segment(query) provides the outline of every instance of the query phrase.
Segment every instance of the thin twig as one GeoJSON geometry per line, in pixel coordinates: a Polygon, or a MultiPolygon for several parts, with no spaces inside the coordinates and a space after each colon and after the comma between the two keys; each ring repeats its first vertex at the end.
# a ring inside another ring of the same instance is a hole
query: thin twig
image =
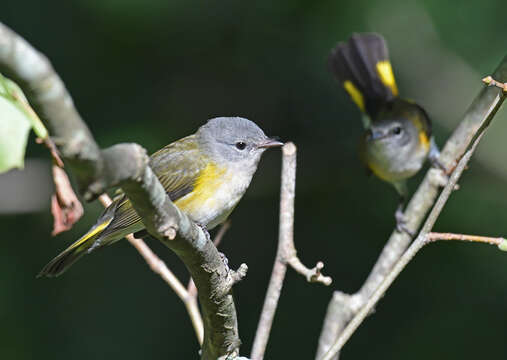
{"type": "Polygon", "coordinates": [[[488,85],[491,86],[495,86],[501,89],[505,92],[507,92],[507,83],[500,82],[493,79],[493,77],[489,76],[486,77],[481,80],[488,85]]]}
{"type": "Polygon", "coordinates": [[[433,226],[458,180],[462,173],[472,154],[473,150],[480,139],[479,137],[473,147],[460,161],[450,178],[449,182],[441,193],[426,222],[417,238],[399,260],[391,271],[362,308],[358,311],[342,332],[336,341],[327,352],[320,360],[331,360],[341,349],[355,331],[373,309],[373,308],[401,272],[422,247],[428,243],[426,235],[433,226]]]}
{"type": "MultiPolygon", "coordinates": [[[[365,282],[357,292],[351,295],[335,291],[329,303],[318,344],[316,359],[320,359],[325,354],[354,315],[363,306],[386,277],[409,246],[411,239],[407,234],[393,231],[365,282]]],[[[492,87],[485,87],[474,100],[458,126],[448,140],[440,156],[440,161],[448,169],[454,170],[458,161],[473,142],[481,127],[488,123],[485,119],[496,112],[500,106],[503,99],[500,92],[492,87]]],[[[436,201],[440,187],[445,184],[441,171],[431,168],[426,175],[406,207],[405,214],[408,229],[415,233],[436,201]]],[[[496,70],[493,77],[507,81],[507,57],[505,57],[496,70]]],[[[338,358],[337,354],[334,359],[338,358]]]]}
{"type": "MultiPolygon", "coordinates": [[[[183,285],[167,266],[164,261],[160,259],[142,239],[138,239],[133,236],[133,234],[129,234],[125,237],[129,242],[140,254],[149,266],[151,270],[160,276],[171,288],[185,305],[190,318],[198,341],[201,346],[204,334],[203,326],[203,322],[195,296],[192,298],[183,285]]],[[[99,196],[99,200],[105,208],[107,207],[113,202],[107,194],[103,194],[99,196]]]]}
{"type": "Polygon", "coordinates": [[[500,247],[507,241],[504,237],[492,237],[472,235],[461,234],[451,233],[445,233],[431,232],[427,234],[425,241],[428,243],[439,241],[446,241],[453,240],[474,242],[491,244],[500,247]]]}
{"type": "Polygon", "coordinates": [[[271,277],[256,333],[251,356],[251,360],[259,360],[263,359],[276,309],[281,292],[288,264],[292,266],[297,272],[303,275],[311,282],[318,282],[328,285],[331,283],[331,278],[324,276],[320,273],[324,263],[319,262],[315,268],[309,269],[301,263],[296,254],[293,231],[294,225],[294,212],[296,169],[296,146],[292,143],[286,143],[282,149],[283,156],[282,161],[279,235],[278,248],[271,277]]]}
{"type": "Polygon", "coordinates": [[[44,144],[46,147],[50,152],[51,157],[58,167],[63,168],[64,168],[64,164],[62,159],[61,158],[58,150],[56,146],[49,136],[45,137],[47,138],[36,138],[36,143],[40,144],[44,144]]]}
{"type": "Polygon", "coordinates": [[[397,277],[422,247],[430,242],[428,236],[446,203],[467,165],[471,157],[489,125],[502,103],[505,97],[498,93],[494,102],[490,104],[488,113],[472,137],[473,141],[459,161],[456,167],[450,177],[448,182],[440,194],[418,236],[399,260],[365,304],[354,316],[341,333],[335,342],[320,360],[331,360],[341,349],[358,327],[364,320],[397,277]]]}

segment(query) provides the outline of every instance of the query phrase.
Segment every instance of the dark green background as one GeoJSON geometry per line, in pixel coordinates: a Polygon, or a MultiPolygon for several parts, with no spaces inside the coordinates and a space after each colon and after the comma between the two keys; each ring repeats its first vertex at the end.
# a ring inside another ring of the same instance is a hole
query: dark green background
{"type": "MultiPolygon", "coordinates": [[[[110,0],[42,1],[3,0],[0,5],[0,18],[50,58],[101,146],[128,141],[139,142],[151,152],[176,139],[192,133],[209,118],[221,115],[240,115],[256,121],[268,133],[299,145],[295,237],[301,259],[309,266],[322,259],[335,282],[330,288],[306,282],[289,270],[267,352],[267,359],[312,359],[324,316],[333,288],[353,293],[362,284],[394,226],[395,190],[376,179],[366,177],[355,150],[361,131],[359,113],[326,70],[326,56],[335,42],[359,31],[379,31],[387,36],[401,93],[422,102],[434,119],[437,143],[442,145],[481,86],[480,77],[490,74],[507,51],[506,0],[460,2],[432,0],[420,1],[224,1],[110,0]]],[[[52,239],[50,235],[53,222],[48,208],[36,214],[1,215],[0,273],[0,359],[195,359],[199,349],[184,308],[173,292],[146,265],[126,241],[88,256],[59,279],[35,279],[35,275],[52,257],[87,230],[101,210],[97,203],[85,204],[86,216],[70,231],[52,239]]],[[[461,243],[438,243],[423,249],[392,286],[371,317],[367,319],[344,348],[343,359],[505,358],[507,354],[507,255],[490,246],[461,243]]],[[[233,225],[221,247],[234,267],[245,261],[250,266],[247,278],[235,288],[243,355],[248,356],[275,254],[277,236],[280,153],[272,150],[265,156],[246,196],[231,217],[233,225]]],[[[507,235],[507,216],[505,111],[499,116],[461,182],[461,189],[452,196],[434,229],[497,236],[507,235]]],[[[180,261],[158,242],[149,244],[186,283],[186,274],[180,261]]],[[[43,148],[31,144],[27,157],[48,158],[43,148]]],[[[409,183],[414,190],[421,175],[409,183]]]]}

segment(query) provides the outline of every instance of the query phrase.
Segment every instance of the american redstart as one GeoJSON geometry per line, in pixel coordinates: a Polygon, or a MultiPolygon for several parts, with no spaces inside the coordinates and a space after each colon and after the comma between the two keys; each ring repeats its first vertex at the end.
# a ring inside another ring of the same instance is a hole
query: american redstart
{"type": "MultiPolygon", "coordinates": [[[[238,117],[218,117],[210,120],[194,134],[173,142],[151,155],[149,164],[164,187],[168,195],[175,205],[195,222],[206,229],[211,229],[226,220],[248,188],[262,154],[266,149],[283,145],[279,140],[267,137],[259,127],[249,120],[238,117]]],[[[145,227],[126,196],[121,194],[106,208],[93,227],[82,237],[61,253],[44,267],[38,275],[51,277],[60,275],[85,254],[97,248],[114,243],[128,234],[142,231],[145,227]]]]}
{"type": "Polygon", "coordinates": [[[381,35],[374,33],[353,34],[347,42],[341,42],[332,50],[328,60],[329,69],[343,86],[353,101],[363,113],[365,131],[360,143],[361,158],[372,172],[381,179],[392,184],[400,196],[400,202],[395,214],[398,230],[404,230],[403,208],[408,194],[406,180],[419,171],[427,158],[436,166],[441,167],[438,161],[439,152],[431,133],[431,122],[425,110],[413,101],[403,99],[398,96],[398,90],[389,58],[386,42],[381,35]]]}

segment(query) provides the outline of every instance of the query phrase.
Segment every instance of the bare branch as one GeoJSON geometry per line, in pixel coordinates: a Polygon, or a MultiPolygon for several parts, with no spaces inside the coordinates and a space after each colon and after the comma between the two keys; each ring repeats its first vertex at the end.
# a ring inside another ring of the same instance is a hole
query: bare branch
{"type": "Polygon", "coordinates": [[[320,282],[326,285],[331,284],[331,278],[323,276],[320,272],[324,264],[320,261],[314,269],[309,269],[305,267],[297,257],[294,242],[294,236],[293,232],[294,222],[294,212],[296,169],[296,146],[292,143],[286,143],[282,149],[283,156],[282,161],[281,189],[280,210],[279,239],[277,253],[271,277],[256,333],[251,356],[251,360],[259,360],[263,359],[276,309],[281,292],[288,263],[298,272],[304,275],[308,281],[315,282],[320,282]]]}
{"type": "MultiPolygon", "coordinates": [[[[193,326],[198,341],[201,346],[204,334],[202,317],[199,310],[197,300],[195,296],[191,296],[184,286],[167,266],[164,261],[159,258],[142,239],[138,239],[133,236],[133,234],[130,234],[125,237],[129,242],[140,254],[149,266],[151,270],[160,276],[171,288],[185,305],[193,326]]],[[[112,201],[106,193],[99,196],[99,200],[104,207],[108,207],[112,201]]]]}
{"type": "Polygon", "coordinates": [[[288,264],[297,272],[302,275],[306,278],[308,282],[318,282],[328,286],[332,283],[332,278],[327,276],[322,275],[321,271],[324,267],[324,263],[320,260],[312,269],[308,268],[301,262],[297,256],[294,256],[287,260],[288,264]]]}
{"type": "Polygon", "coordinates": [[[185,264],[197,285],[204,318],[204,336],[201,358],[207,360],[216,359],[225,355],[237,355],[240,343],[238,332],[236,312],[231,292],[231,286],[237,279],[226,265],[214,245],[206,236],[200,227],[195,224],[172,203],[156,176],[148,165],[148,157],[144,149],[135,144],[120,144],[101,151],[95,142],[90,132],[75,109],[71,98],[62,82],[47,59],[18,35],[0,22],[0,71],[8,76],[21,87],[49,129],[66,163],[70,164],[86,199],[92,199],[103,193],[105,189],[114,186],[121,186],[142,219],[149,233],[161,241],[178,255],[185,264]]]}
{"type": "Polygon", "coordinates": [[[502,237],[491,237],[472,235],[461,234],[451,233],[443,233],[431,232],[426,235],[425,243],[429,243],[439,241],[446,241],[453,240],[475,242],[484,243],[498,246],[501,250],[505,250],[502,247],[506,245],[507,240],[502,237]]]}
{"type": "Polygon", "coordinates": [[[501,89],[505,92],[507,92],[507,83],[503,83],[495,80],[490,76],[488,76],[482,79],[482,81],[486,84],[490,86],[495,86],[501,89]]]}
{"type": "MultiPolygon", "coordinates": [[[[355,308],[361,308],[357,313],[352,312],[353,316],[352,320],[347,319],[348,324],[341,332],[342,326],[338,331],[339,336],[329,348],[325,351],[319,347],[319,351],[323,354],[317,358],[323,360],[332,360],[341,348],[373,308],[399,274],[421,248],[427,243],[427,235],[431,230],[468,163],[475,149],[493,118],[503,102],[505,94],[494,88],[489,87],[482,90],[465,116],[465,118],[446,144],[441,158],[449,159],[452,154],[459,160],[446,185],[440,194],[417,238],[402,256],[394,259],[397,263],[382,279],[381,283],[373,292],[366,294],[361,294],[362,288],[358,296],[354,295],[355,308]],[[460,150],[464,149],[464,155],[460,150]],[[363,299],[359,299],[362,295],[363,299]]],[[[507,79],[507,56],[502,62],[495,73],[495,78],[507,79]]],[[[342,311],[338,317],[343,321],[342,311]]],[[[379,260],[383,260],[384,251],[379,260]]],[[[331,304],[328,308],[328,315],[330,312],[331,304]]],[[[414,202],[416,194],[410,203],[414,202]]]]}

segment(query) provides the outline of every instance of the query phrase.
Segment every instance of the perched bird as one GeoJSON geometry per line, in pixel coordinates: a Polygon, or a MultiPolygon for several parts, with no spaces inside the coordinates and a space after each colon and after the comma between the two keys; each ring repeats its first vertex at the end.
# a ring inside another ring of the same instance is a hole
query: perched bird
{"type": "MultiPolygon", "coordinates": [[[[251,121],[240,117],[218,117],[210,120],[198,129],[196,133],[171,143],[152,155],[149,163],[172,201],[195,222],[209,230],[225,221],[247,189],[256,170],[261,156],[266,149],[283,145],[279,140],[267,137],[261,129],[251,121]]],[[[130,233],[139,232],[145,228],[126,195],[119,195],[102,214],[95,225],[82,237],[61,253],[45,266],[38,275],[52,277],[60,275],[82,256],[97,248],[114,243],[130,233]]]]}
{"type": "Polygon", "coordinates": [[[332,50],[328,60],[329,69],[341,84],[364,115],[365,132],[360,142],[361,158],[372,172],[381,179],[393,185],[400,196],[400,202],[395,214],[398,231],[408,231],[404,225],[403,210],[408,193],[406,180],[419,171],[427,158],[435,165],[441,167],[438,161],[439,151],[431,134],[431,122],[425,110],[419,105],[412,101],[400,98],[389,57],[386,42],[381,35],[374,33],[353,34],[347,42],[341,42],[332,50]]]}

